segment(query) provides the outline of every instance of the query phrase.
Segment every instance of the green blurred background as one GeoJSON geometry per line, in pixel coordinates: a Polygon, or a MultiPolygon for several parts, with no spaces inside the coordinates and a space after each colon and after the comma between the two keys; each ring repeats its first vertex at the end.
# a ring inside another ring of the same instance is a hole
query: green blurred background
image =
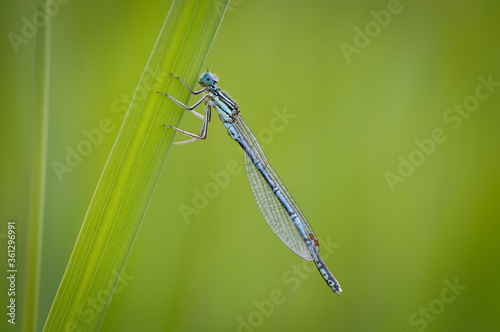
{"type": "MultiPolygon", "coordinates": [[[[341,298],[332,293],[312,266],[291,253],[269,229],[254,202],[243,169],[243,157],[215,116],[206,141],[172,148],[139,233],[100,330],[105,331],[439,331],[498,331],[499,216],[500,86],[477,88],[481,77],[500,83],[500,4],[496,1],[402,1],[398,3],[383,1],[238,1],[231,2],[205,65],[219,76],[220,85],[239,103],[244,119],[260,138],[270,161],[287,185],[322,241],[324,259],[345,290],[341,298]],[[447,139],[425,155],[414,141],[429,143],[433,130],[441,129],[447,139]],[[445,120],[448,110],[465,102],[475,111],[464,111],[459,124],[445,120]],[[212,174],[222,177],[229,164],[237,170],[226,182],[217,184],[212,174]],[[360,46],[348,57],[341,51],[341,43],[360,46]],[[391,184],[385,179],[388,171],[405,181],[391,184]],[[209,197],[203,202],[195,193],[208,190],[209,197]],[[401,160],[414,160],[412,168],[400,166],[401,160]],[[476,90],[487,96],[474,105],[476,90]],[[356,36],[358,31],[368,29],[368,37],[356,36]],[[187,216],[181,212],[191,207],[193,214],[187,216]],[[388,8],[399,13],[384,16],[388,8]]],[[[47,190],[41,283],[40,328],[45,321],[91,198],[135,88],[170,6],[170,1],[90,1],[61,4],[53,22],[47,190]],[[56,175],[52,163],[65,164],[68,151],[88,142],[85,132],[96,132],[104,118],[112,122],[113,129],[93,144],[90,152],[68,173],[56,175]]],[[[1,218],[0,241],[2,275],[6,274],[6,220],[17,219],[19,273],[17,301],[21,301],[33,147],[34,66],[36,41],[32,37],[15,52],[6,33],[22,34],[23,16],[31,20],[37,3],[6,1],[0,23],[2,35],[1,70],[1,218]]],[[[185,115],[182,127],[196,132],[201,122],[185,115]]],[[[0,278],[1,308],[8,304],[6,278],[0,278]]],[[[2,312],[1,330],[20,331],[20,325],[11,326],[2,312]]],[[[84,310],[101,310],[100,303],[84,303],[84,310]]]]}

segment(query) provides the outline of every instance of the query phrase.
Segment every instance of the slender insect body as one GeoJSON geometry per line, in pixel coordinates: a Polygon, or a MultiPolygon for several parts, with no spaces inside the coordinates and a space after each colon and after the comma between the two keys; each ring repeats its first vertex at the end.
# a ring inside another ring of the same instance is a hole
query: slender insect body
{"type": "Polygon", "coordinates": [[[216,76],[210,73],[205,73],[200,79],[201,90],[195,92],[180,79],[183,84],[194,94],[206,92],[203,98],[192,107],[187,107],[171,96],[166,95],[180,106],[204,120],[200,135],[193,134],[175,127],[169,127],[193,138],[180,143],[186,143],[206,138],[208,123],[210,121],[211,107],[214,107],[230,136],[241,146],[245,153],[245,162],[249,183],[256,202],[264,218],[273,231],[289,249],[305,260],[314,261],[316,268],[332,290],[339,295],[342,291],[339,284],[328,269],[319,254],[319,242],[307,220],[274,169],[270,165],[260,145],[252,132],[246,125],[240,115],[240,111],[236,103],[217,86],[218,80],[216,76]],[[204,117],[192,110],[204,100],[206,104],[206,109],[204,117]]]}

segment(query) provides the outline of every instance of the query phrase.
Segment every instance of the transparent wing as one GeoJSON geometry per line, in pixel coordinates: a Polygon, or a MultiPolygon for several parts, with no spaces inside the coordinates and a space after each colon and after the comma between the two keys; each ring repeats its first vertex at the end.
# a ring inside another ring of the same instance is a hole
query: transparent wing
{"type": "MultiPolygon", "coordinates": [[[[306,245],[305,240],[300,234],[285,209],[272,191],[265,179],[253,163],[250,157],[245,152],[245,161],[247,174],[252,193],[260,210],[266,221],[276,235],[281,239],[284,244],[296,254],[307,261],[314,260],[306,245]]],[[[239,115],[233,124],[239,131],[248,145],[261,161],[265,169],[276,184],[280,187],[282,192],[289,204],[297,215],[305,230],[309,239],[313,240],[319,253],[319,244],[315,235],[310,225],[276,172],[269,163],[256,138],[239,115]]]]}

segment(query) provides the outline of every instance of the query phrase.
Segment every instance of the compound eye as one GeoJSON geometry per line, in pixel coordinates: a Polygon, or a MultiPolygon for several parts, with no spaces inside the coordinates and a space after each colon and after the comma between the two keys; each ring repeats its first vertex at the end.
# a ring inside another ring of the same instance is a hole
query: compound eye
{"type": "Polygon", "coordinates": [[[200,83],[206,86],[213,84],[214,80],[214,79],[213,75],[209,73],[205,73],[200,80],[200,83]]]}

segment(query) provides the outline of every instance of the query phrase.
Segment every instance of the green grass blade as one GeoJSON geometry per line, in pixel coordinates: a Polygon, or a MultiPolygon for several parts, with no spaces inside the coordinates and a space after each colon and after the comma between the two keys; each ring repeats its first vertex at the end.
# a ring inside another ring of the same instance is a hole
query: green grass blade
{"type": "Polygon", "coordinates": [[[155,91],[167,91],[183,102],[188,102],[189,93],[170,73],[183,77],[187,83],[194,86],[222,18],[228,1],[180,1],[174,1],[145,69],[124,121],[95,191],[69,262],[45,324],[44,331],[70,330],[75,331],[94,331],[99,327],[137,233],[153,192],[173,139],[174,130],[164,128],[163,124],[178,126],[182,113],[181,109],[167,98],[160,95],[155,91]],[[85,304],[95,303],[91,312],[85,304]]]}
{"type": "MultiPolygon", "coordinates": [[[[51,21],[49,17],[46,24],[39,27],[37,38],[36,63],[36,78],[35,121],[34,148],[31,185],[28,243],[26,261],[26,269],[25,292],[23,302],[22,323],[23,331],[36,331],[39,299],[41,254],[45,200],[48,128],[50,59],[51,35],[51,21]]],[[[51,2],[38,0],[38,13],[45,11],[51,2]]]]}

